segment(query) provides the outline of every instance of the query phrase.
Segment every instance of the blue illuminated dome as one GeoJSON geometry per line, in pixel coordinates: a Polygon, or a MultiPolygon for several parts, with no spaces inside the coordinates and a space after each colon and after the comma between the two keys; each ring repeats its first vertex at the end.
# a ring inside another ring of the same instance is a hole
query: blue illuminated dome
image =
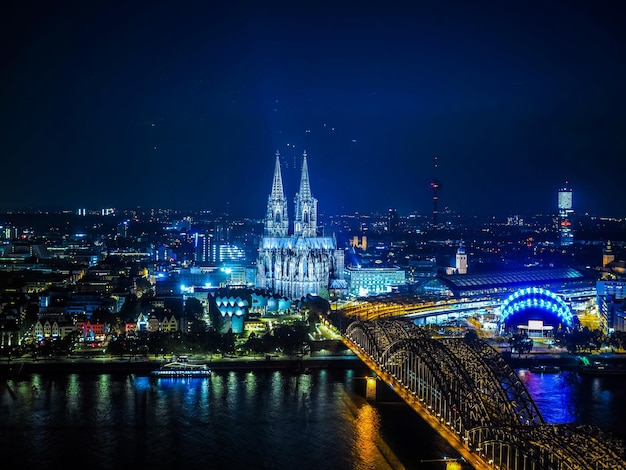
{"type": "Polygon", "coordinates": [[[559,296],[549,290],[537,287],[532,287],[519,290],[509,296],[504,302],[501,307],[501,320],[504,324],[512,318],[522,323],[530,319],[540,319],[547,323],[556,327],[560,326],[571,327],[573,322],[573,316],[569,307],[559,296]]]}

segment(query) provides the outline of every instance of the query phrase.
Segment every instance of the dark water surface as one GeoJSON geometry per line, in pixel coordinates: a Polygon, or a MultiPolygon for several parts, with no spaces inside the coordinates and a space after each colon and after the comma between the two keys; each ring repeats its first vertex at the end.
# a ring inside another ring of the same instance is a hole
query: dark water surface
{"type": "MultiPolygon", "coordinates": [[[[421,461],[456,455],[452,449],[406,405],[397,401],[370,403],[363,398],[364,380],[362,374],[351,370],[318,370],[306,375],[284,371],[217,372],[207,379],[159,379],[134,375],[30,375],[0,382],[0,449],[5,468],[166,469],[188,468],[221,469],[433,469],[444,468],[442,463],[426,463],[421,461]]],[[[520,375],[548,422],[582,422],[601,425],[618,432],[625,417],[624,380],[581,379],[568,373],[538,375],[520,370],[520,375]]]]}
{"type": "Polygon", "coordinates": [[[517,372],[547,423],[570,423],[590,424],[602,427],[610,431],[617,436],[626,440],[626,376],[598,376],[580,375],[575,372],[566,371],[555,374],[538,374],[522,369],[517,372]]]}
{"type": "Polygon", "coordinates": [[[0,391],[0,444],[4,458],[9,454],[20,468],[42,468],[46,467],[100,469],[138,468],[156,469],[189,467],[213,469],[352,469],[423,468],[420,461],[452,454],[450,447],[401,402],[369,403],[363,399],[364,379],[351,370],[319,370],[306,375],[283,371],[237,372],[216,372],[211,378],[179,379],[161,379],[131,375],[30,375],[18,381],[8,380],[0,391]]]}

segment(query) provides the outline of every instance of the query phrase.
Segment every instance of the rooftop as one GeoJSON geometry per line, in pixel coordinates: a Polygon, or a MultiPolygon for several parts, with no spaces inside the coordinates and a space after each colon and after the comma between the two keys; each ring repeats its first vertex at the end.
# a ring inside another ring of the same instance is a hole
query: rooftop
{"type": "Polygon", "coordinates": [[[566,267],[568,268],[531,268],[507,271],[498,271],[483,273],[459,275],[460,274],[439,276],[439,279],[447,285],[453,290],[473,289],[478,288],[485,288],[514,285],[531,285],[549,283],[580,281],[594,279],[595,276],[574,268],[566,267]]]}

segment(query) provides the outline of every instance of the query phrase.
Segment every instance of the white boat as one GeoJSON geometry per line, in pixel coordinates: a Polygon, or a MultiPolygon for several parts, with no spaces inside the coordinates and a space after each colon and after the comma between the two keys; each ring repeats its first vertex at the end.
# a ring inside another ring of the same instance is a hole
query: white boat
{"type": "Polygon", "coordinates": [[[160,368],[151,372],[151,375],[161,377],[207,377],[211,375],[211,370],[204,364],[193,364],[186,362],[170,362],[164,365],[160,368]]]}
{"type": "Polygon", "coordinates": [[[530,367],[530,371],[534,373],[541,373],[539,374],[548,373],[559,373],[561,370],[559,366],[553,365],[535,365],[537,366],[532,366],[530,367]]]}

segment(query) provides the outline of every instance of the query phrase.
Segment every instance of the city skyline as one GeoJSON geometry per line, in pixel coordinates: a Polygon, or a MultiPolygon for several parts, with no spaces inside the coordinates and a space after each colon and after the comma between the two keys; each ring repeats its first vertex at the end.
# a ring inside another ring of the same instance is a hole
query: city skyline
{"type": "Polygon", "coordinates": [[[621,54],[626,42],[621,26],[625,15],[609,2],[531,2],[521,5],[453,2],[421,3],[410,7],[389,5],[373,7],[352,2],[307,7],[273,3],[259,7],[249,1],[226,5],[162,2],[50,5],[44,2],[2,7],[5,71],[0,97],[0,141],[5,178],[0,189],[0,210],[35,208],[167,207],[211,210],[262,218],[277,150],[281,154],[287,194],[298,184],[303,152],[307,151],[312,193],[325,213],[384,212],[392,206],[401,214],[432,212],[431,180],[441,181],[438,206],[463,214],[557,212],[557,190],[566,183],[573,189],[573,212],[607,216],[626,216],[626,190],[618,181],[626,169],[624,130],[626,64],[621,54]]]}

